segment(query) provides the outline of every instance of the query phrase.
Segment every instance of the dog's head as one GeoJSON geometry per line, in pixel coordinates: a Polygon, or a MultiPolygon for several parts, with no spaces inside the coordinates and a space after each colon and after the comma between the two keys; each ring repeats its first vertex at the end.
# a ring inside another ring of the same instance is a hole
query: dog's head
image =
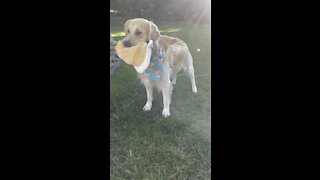
{"type": "Polygon", "coordinates": [[[135,18],[137,19],[131,19],[127,21],[124,25],[124,29],[125,35],[123,42],[125,47],[129,47],[137,45],[137,43],[142,42],[146,42],[148,44],[149,40],[153,40],[154,44],[154,48],[157,48],[159,43],[160,37],[160,32],[157,26],[152,22],[145,19],[139,18],[135,18]]]}

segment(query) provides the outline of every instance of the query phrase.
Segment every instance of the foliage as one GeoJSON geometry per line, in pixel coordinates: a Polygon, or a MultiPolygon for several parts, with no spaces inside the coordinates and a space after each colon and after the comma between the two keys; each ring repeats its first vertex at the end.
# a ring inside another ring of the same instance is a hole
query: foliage
{"type": "Polygon", "coordinates": [[[201,24],[209,24],[211,19],[211,0],[196,0],[198,1],[192,0],[111,0],[110,5],[111,10],[118,10],[117,15],[122,17],[126,19],[135,18],[144,18],[155,21],[164,20],[168,22],[177,21],[189,21],[201,24]]]}

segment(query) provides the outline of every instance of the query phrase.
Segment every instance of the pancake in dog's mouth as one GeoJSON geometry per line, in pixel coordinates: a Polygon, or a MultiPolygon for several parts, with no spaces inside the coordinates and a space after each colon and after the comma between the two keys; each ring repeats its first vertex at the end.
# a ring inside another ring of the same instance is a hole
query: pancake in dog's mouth
{"type": "Polygon", "coordinates": [[[116,46],[115,48],[118,56],[126,63],[130,65],[133,65],[138,73],[143,73],[148,67],[150,63],[151,54],[152,52],[153,42],[151,39],[148,43],[144,42],[139,42],[136,46],[128,47],[125,46],[123,41],[119,41],[116,46]]]}

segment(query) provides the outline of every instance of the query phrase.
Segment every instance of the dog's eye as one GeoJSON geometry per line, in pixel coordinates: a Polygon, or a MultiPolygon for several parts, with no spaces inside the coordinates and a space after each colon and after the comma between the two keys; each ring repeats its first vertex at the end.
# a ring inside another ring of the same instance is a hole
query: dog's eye
{"type": "Polygon", "coordinates": [[[137,36],[141,34],[143,33],[139,31],[138,31],[134,34],[137,35],[137,36]]]}
{"type": "Polygon", "coordinates": [[[130,30],[126,31],[129,33],[127,34],[130,34],[130,30]]]}

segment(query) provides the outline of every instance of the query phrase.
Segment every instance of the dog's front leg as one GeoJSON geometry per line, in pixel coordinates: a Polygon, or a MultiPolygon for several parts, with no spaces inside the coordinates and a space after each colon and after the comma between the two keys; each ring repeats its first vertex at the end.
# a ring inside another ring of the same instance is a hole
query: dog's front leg
{"type": "Polygon", "coordinates": [[[144,111],[150,111],[152,107],[153,95],[153,87],[148,83],[146,83],[145,86],[147,94],[147,101],[144,107],[143,108],[144,111]]]}
{"type": "Polygon", "coordinates": [[[170,111],[171,95],[172,87],[171,87],[172,85],[170,84],[166,87],[162,88],[163,102],[163,104],[164,108],[163,106],[162,116],[165,117],[166,117],[170,116],[170,111]]]}

